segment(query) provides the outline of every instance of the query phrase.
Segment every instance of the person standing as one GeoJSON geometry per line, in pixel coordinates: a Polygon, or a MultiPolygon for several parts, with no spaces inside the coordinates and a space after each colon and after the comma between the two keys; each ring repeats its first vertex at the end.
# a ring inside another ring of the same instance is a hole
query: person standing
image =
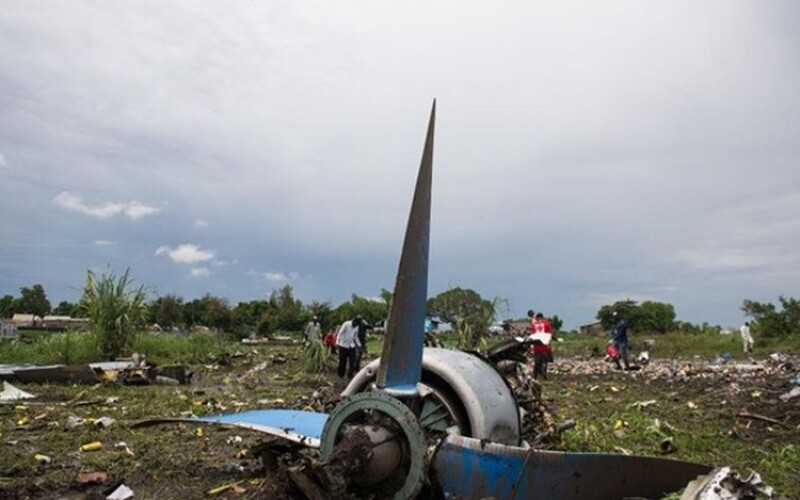
{"type": "Polygon", "coordinates": [[[750,326],[749,322],[745,322],[740,328],[741,337],[742,337],[744,353],[748,353],[752,350],[753,346],[753,338],[751,333],[750,326]]]}
{"type": "Polygon", "coordinates": [[[338,377],[343,378],[346,372],[349,379],[355,372],[356,350],[360,345],[358,337],[358,328],[361,321],[356,317],[351,320],[344,322],[339,329],[337,334],[336,345],[338,349],[339,357],[337,371],[338,377]]]}
{"type": "Polygon", "coordinates": [[[312,344],[320,339],[321,330],[319,321],[317,316],[313,316],[312,320],[306,325],[304,332],[304,340],[307,345],[312,344]]]}
{"type": "MultiPolygon", "coordinates": [[[[613,343],[624,363],[626,371],[630,369],[629,353],[628,330],[627,324],[621,314],[614,312],[613,315],[616,321],[614,331],[613,343]]],[[[616,361],[618,370],[622,368],[619,362],[619,356],[616,361]]]]}
{"type": "Polygon", "coordinates": [[[337,333],[333,328],[326,333],[324,337],[324,344],[329,351],[331,355],[335,355],[337,353],[336,346],[336,337],[337,333]]]}
{"type": "Polygon", "coordinates": [[[552,339],[552,327],[550,323],[541,312],[535,314],[531,327],[532,336],[534,343],[533,347],[534,359],[534,379],[538,379],[541,376],[545,381],[547,378],[547,368],[548,364],[553,358],[551,343],[552,339]]]}
{"type": "Polygon", "coordinates": [[[355,361],[354,366],[355,364],[354,372],[358,372],[360,369],[360,363],[364,353],[366,352],[367,346],[367,330],[373,329],[373,326],[360,316],[356,316],[356,320],[358,321],[358,335],[359,346],[356,347],[355,361]]]}

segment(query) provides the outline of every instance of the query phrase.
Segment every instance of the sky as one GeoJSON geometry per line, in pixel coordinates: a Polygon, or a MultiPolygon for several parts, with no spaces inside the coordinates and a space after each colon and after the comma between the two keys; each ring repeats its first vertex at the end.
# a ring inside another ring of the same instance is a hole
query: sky
{"type": "Polygon", "coordinates": [[[672,303],[680,320],[734,326],[743,322],[743,299],[776,302],[779,295],[800,297],[800,7],[793,1],[429,2],[151,1],[5,0],[0,11],[0,294],[19,295],[19,288],[42,283],[51,302],[78,301],[87,271],[120,273],[126,270],[155,297],[173,293],[189,301],[209,293],[236,302],[263,299],[287,283],[302,301],[329,301],[335,306],[354,294],[369,297],[392,288],[432,99],[437,98],[429,296],[457,286],[508,301],[503,317],[521,317],[529,308],[562,318],[569,329],[592,320],[601,306],[626,299],[672,303]]]}

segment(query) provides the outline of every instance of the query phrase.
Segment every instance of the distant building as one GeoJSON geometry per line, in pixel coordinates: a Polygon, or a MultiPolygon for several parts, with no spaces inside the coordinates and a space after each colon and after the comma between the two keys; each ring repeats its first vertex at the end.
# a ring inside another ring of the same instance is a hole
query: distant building
{"type": "Polygon", "coordinates": [[[87,329],[90,325],[90,320],[85,318],[73,318],[69,316],[46,316],[41,319],[40,326],[46,329],[60,330],[64,330],[68,329],[72,330],[83,329],[87,329]]]}
{"type": "Polygon", "coordinates": [[[88,328],[90,324],[90,320],[83,318],[73,318],[69,316],[45,316],[44,318],[31,314],[14,314],[12,318],[8,323],[15,325],[18,328],[33,328],[49,330],[84,329],[88,328]]]}
{"type": "Polygon", "coordinates": [[[9,322],[19,327],[38,327],[43,318],[33,314],[25,314],[15,313],[9,322]]]}
{"type": "Polygon", "coordinates": [[[598,320],[585,324],[579,326],[579,332],[582,334],[602,334],[604,331],[601,321],[598,320]]]}
{"type": "Polygon", "coordinates": [[[0,339],[5,340],[12,340],[17,338],[17,325],[10,322],[0,322],[0,339]]]}

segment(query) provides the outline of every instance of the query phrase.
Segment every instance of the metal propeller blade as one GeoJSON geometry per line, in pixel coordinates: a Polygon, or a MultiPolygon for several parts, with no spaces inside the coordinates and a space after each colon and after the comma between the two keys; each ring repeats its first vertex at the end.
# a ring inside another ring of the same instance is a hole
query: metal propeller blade
{"type": "Polygon", "coordinates": [[[388,393],[400,396],[417,394],[416,384],[420,381],[424,338],[424,325],[426,313],[428,274],[432,168],[436,103],[434,99],[414,195],[398,270],[377,379],[377,385],[388,393]]]}

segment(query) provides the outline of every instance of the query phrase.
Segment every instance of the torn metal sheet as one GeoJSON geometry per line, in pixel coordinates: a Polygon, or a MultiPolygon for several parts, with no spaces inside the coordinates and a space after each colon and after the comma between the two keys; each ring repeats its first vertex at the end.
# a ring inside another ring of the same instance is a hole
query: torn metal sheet
{"type": "Polygon", "coordinates": [[[248,411],[232,414],[227,414],[190,419],[184,418],[167,418],[151,419],[135,423],[132,427],[138,428],[170,423],[215,424],[239,427],[265,433],[286,439],[313,448],[319,448],[323,428],[328,419],[328,414],[296,410],[284,409],[266,409],[248,411]]]}
{"type": "Polygon", "coordinates": [[[57,365],[52,365],[48,366],[37,366],[18,369],[13,372],[16,380],[23,383],[52,383],[91,384],[96,382],[95,372],[91,369],[89,365],[77,365],[73,366],[57,365]]]}
{"type": "Polygon", "coordinates": [[[3,381],[3,389],[0,393],[0,402],[16,401],[22,399],[29,399],[37,397],[30,393],[21,390],[17,388],[5,381],[3,381]]]}
{"type": "Polygon", "coordinates": [[[712,470],[708,466],[650,457],[595,453],[567,453],[501,445],[459,436],[449,436],[440,445],[433,458],[433,468],[445,497],[472,498],[522,498],[599,499],[633,497],[660,498],[669,493],[681,490],[691,480],[712,470]]]}

